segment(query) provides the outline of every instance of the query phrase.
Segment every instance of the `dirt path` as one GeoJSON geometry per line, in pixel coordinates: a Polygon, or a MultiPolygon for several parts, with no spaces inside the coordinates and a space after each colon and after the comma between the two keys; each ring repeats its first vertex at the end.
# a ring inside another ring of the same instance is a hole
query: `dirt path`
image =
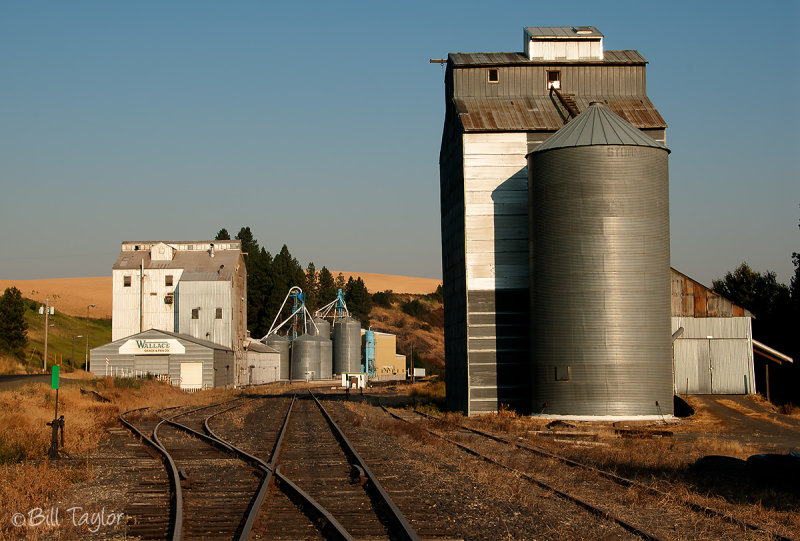
{"type": "Polygon", "coordinates": [[[800,422],[793,418],[777,414],[748,397],[739,395],[699,395],[692,397],[709,413],[723,422],[723,427],[719,436],[753,445],[764,452],[787,453],[793,450],[800,450],[800,422]]]}

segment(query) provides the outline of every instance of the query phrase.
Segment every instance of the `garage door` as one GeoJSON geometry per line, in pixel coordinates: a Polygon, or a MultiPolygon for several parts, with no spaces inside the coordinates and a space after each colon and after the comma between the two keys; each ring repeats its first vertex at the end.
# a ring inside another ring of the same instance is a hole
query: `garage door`
{"type": "Polygon", "coordinates": [[[202,362],[182,362],[180,366],[180,387],[184,390],[198,390],[202,389],[202,381],[203,373],[202,362]]]}

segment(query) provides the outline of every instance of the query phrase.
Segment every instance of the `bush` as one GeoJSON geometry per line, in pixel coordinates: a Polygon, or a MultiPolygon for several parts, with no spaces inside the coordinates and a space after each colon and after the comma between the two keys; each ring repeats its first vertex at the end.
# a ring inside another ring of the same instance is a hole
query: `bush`
{"type": "Polygon", "coordinates": [[[387,291],[377,292],[372,295],[372,300],[375,305],[381,306],[389,309],[392,305],[392,303],[396,301],[396,297],[392,291],[393,290],[385,290],[387,291]]]}
{"type": "Polygon", "coordinates": [[[430,310],[420,301],[415,299],[410,301],[404,302],[401,307],[402,311],[407,314],[417,319],[425,321],[426,316],[430,315],[430,310]]]}

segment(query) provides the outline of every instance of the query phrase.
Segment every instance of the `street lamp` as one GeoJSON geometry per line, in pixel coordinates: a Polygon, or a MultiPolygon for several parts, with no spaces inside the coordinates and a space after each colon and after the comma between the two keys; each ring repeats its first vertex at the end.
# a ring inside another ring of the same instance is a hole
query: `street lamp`
{"type": "Polygon", "coordinates": [[[88,355],[89,335],[89,309],[95,307],[95,304],[91,304],[87,306],[86,332],[86,338],[85,361],[85,365],[87,372],[90,372],[90,368],[88,355]]]}
{"type": "Polygon", "coordinates": [[[77,335],[72,337],[72,353],[70,359],[70,363],[74,368],[74,360],[75,346],[75,342],[76,338],[81,338],[84,336],[82,335],[77,335]]]}

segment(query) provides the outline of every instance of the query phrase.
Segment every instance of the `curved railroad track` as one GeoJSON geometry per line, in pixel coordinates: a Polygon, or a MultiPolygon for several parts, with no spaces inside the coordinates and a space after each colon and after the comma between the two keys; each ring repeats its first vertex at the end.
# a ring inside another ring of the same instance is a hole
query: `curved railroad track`
{"type": "MultiPolygon", "coordinates": [[[[419,539],[376,478],[317,399],[309,393],[308,397],[281,401],[286,408],[286,416],[271,415],[271,429],[256,434],[260,444],[246,450],[235,446],[213,430],[210,421],[248,403],[239,399],[196,408],[178,407],[156,411],[145,408],[120,413],[121,422],[152,448],[151,455],[158,456],[169,477],[169,489],[161,478],[136,487],[132,499],[140,502],[130,508],[135,521],[129,527],[129,534],[144,538],[177,539],[213,538],[218,539],[246,539],[251,536],[272,539],[318,538],[325,539],[381,538],[396,539],[419,539]]],[[[252,432],[237,430],[239,434],[252,432]]]]}

